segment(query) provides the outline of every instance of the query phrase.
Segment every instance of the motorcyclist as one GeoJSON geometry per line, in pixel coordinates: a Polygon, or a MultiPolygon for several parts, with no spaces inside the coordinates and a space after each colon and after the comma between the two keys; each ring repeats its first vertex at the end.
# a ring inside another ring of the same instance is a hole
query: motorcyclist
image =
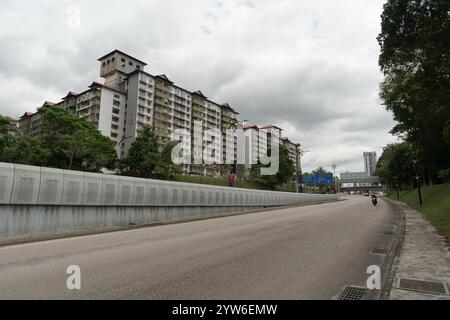
{"type": "Polygon", "coordinates": [[[371,194],[373,195],[371,196],[373,205],[376,206],[377,204],[377,196],[375,194],[371,194]]]}

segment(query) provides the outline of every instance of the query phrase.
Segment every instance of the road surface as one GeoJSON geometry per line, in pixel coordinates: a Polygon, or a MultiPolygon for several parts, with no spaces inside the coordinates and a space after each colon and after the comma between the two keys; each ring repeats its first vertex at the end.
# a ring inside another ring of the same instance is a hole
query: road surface
{"type": "Polygon", "coordinates": [[[351,196],[347,201],[291,208],[192,222],[159,226],[132,230],[0,247],[0,299],[329,299],[336,295],[344,285],[365,285],[368,276],[366,272],[368,266],[381,264],[385,256],[369,254],[373,247],[387,248],[393,240],[391,226],[396,220],[396,214],[386,202],[380,199],[378,207],[373,207],[368,197],[351,196]],[[71,265],[78,265],[81,271],[81,290],[68,290],[66,268],[71,265]]]}

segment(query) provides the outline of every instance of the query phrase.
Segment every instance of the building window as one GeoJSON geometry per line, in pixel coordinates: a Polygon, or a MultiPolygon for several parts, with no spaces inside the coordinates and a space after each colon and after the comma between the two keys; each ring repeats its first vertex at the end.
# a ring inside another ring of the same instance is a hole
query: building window
{"type": "Polygon", "coordinates": [[[140,69],[140,65],[136,65],[136,69],[140,69]]]}
{"type": "Polygon", "coordinates": [[[133,62],[129,61],[129,65],[132,66],[133,66],[133,62]]]}

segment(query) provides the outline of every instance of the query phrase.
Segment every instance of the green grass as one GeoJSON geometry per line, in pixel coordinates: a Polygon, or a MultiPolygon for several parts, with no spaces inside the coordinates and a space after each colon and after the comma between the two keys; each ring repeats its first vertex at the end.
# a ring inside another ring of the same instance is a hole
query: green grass
{"type": "MultiPolygon", "coordinates": [[[[444,184],[440,185],[426,186],[422,188],[422,194],[423,204],[421,207],[418,202],[418,195],[417,190],[400,191],[400,201],[405,203],[423,213],[431,222],[441,234],[445,236],[449,245],[450,245],[450,184],[444,184]]],[[[396,192],[392,192],[389,197],[392,199],[397,200],[397,196],[396,192]]]]}

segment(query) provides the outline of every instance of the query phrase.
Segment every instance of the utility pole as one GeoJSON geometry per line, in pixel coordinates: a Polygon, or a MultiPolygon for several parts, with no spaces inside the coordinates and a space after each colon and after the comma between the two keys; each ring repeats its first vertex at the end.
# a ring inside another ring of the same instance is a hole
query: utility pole
{"type": "Polygon", "coordinates": [[[417,164],[418,160],[414,159],[413,162],[415,166],[416,172],[417,172],[416,175],[415,179],[416,179],[418,194],[419,204],[422,205],[423,205],[421,190],[421,184],[420,177],[418,173],[417,164]]]}
{"type": "Polygon", "coordinates": [[[340,200],[340,189],[339,191],[340,187],[340,182],[337,181],[336,174],[336,170],[338,167],[338,165],[336,164],[332,164],[331,167],[333,170],[333,174],[335,186],[335,189],[338,196],[338,200],[340,200]]]}
{"type": "MultiPolygon", "coordinates": [[[[305,150],[301,149],[301,146],[299,146],[297,154],[297,165],[298,167],[297,172],[298,170],[297,176],[297,180],[300,180],[302,184],[302,193],[306,193],[306,184],[304,184],[303,172],[301,166],[301,160],[304,155],[309,152],[311,152],[309,150],[305,150]]],[[[296,181],[297,187],[298,190],[298,185],[299,181],[296,181]]]]}
{"type": "MultiPolygon", "coordinates": [[[[413,151],[414,157],[413,161],[416,173],[416,177],[418,193],[419,203],[421,205],[423,205],[422,197],[421,192],[421,183],[419,174],[419,170],[417,165],[418,161],[417,154],[417,150],[414,144],[414,140],[412,141],[410,145],[413,151]]],[[[411,116],[409,119],[410,120],[408,124],[409,128],[409,132],[408,135],[411,135],[417,132],[417,128],[413,127],[411,119],[412,115],[415,111],[414,107],[410,105],[410,103],[404,100],[400,101],[400,108],[407,110],[411,116]]]]}

